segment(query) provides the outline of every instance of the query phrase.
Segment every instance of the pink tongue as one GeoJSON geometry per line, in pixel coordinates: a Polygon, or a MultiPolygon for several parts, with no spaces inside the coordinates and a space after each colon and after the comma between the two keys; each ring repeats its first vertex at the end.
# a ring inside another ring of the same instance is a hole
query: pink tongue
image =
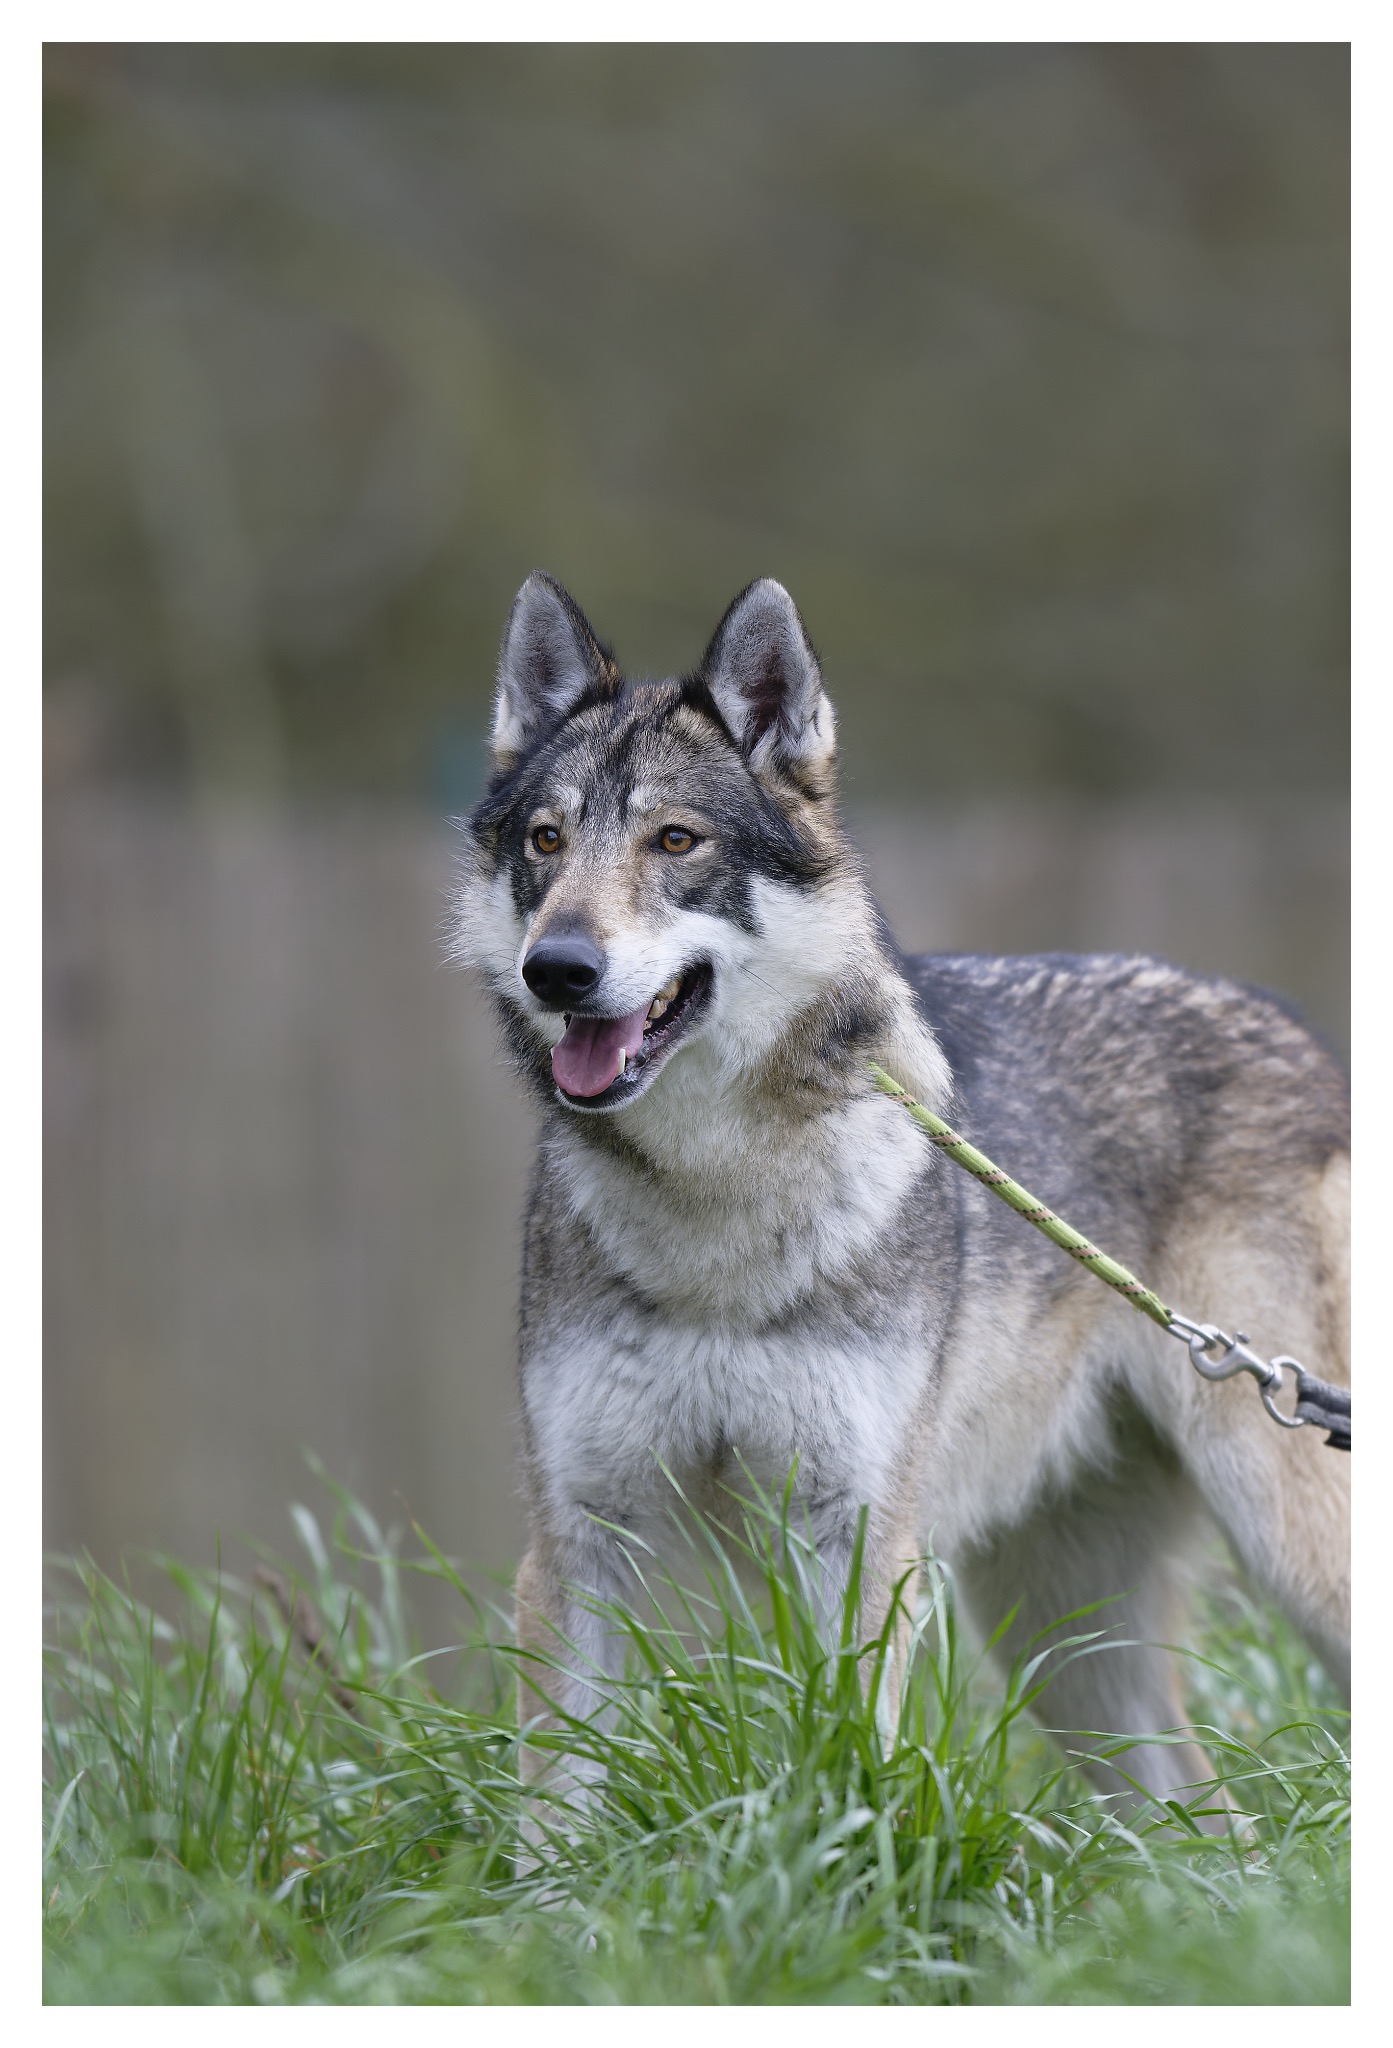
{"type": "Polygon", "coordinates": [[[596,1096],[610,1086],[620,1071],[620,1051],[632,1057],[641,1046],[648,1004],[627,1016],[615,1018],[572,1017],[564,1037],[552,1049],[553,1078],[566,1093],[582,1098],[596,1096]]]}

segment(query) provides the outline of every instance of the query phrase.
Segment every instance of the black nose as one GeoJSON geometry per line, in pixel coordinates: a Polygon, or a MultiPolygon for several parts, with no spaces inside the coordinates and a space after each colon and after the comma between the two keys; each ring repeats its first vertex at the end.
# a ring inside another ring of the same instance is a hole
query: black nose
{"type": "Polygon", "coordinates": [[[532,947],[522,964],[522,975],[528,987],[537,998],[551,1007],[564,1010],[573,1006],[596,986],[603,972],[604,958],[600,951],[582,934],[571,933],[545,937],[532,947]]]}

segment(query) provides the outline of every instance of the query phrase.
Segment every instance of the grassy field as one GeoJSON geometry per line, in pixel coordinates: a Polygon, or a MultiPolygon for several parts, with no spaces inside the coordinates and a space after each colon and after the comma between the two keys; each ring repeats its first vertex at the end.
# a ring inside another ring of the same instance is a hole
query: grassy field
{"type": "Polygon", "coordinates": [[[84,1562],[58,1563],[47,1626],[44,1894],[48,2002],[420,2002],[1345,2003],[1349,1992],[1349,1786],[1346,1719],[1305,1650],[1275,1618],[1232,1593],[1211,1597],[1191,1669],[1190,1707],[1241,1823],[1207,1836],[1179,1806],[1114,1819],[1037,1730],[1026,1706],[1048,1722],[1048,1674],[1061,1655],[1106,1654],[1107,1610],[1079,1617],[1071,1645],[1001,1671],[968,1647],[947,1573],[931,1569],[897,1733],[888,1751],[875,1726],[881,1646],[859,1642],[849,1603],[839,1653],[827,1654],[812,1621],[805,1548],[776,1504],[744,1515],[742,1573],[699,1538],[688,1589],[653,1579],[647,1619],[613,1610],[631,1649],[608,1733],[568,1726],[557,1746],[607,1763],[604,1794],[532,1862],[518,1856],[521,1792],[507,1609],[479,1604],[419,1530],[418,1555],[401,1557],[359,1502],[335,1491],[332,1516],[294,1510],[307,1562],[218,1578],[163,1561],[169,1595],[157,1613],[84,1562]],[[413,1572],[457,1588],[462,1630],[450,1649],[421,1656],[408,1621],[413,1572]]]}

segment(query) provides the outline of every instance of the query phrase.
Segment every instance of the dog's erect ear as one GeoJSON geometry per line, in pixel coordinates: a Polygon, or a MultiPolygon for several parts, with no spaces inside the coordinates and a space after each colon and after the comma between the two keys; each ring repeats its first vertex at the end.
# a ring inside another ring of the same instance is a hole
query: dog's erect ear
{"type": "Polygon", "coordinates": [[[747,587],[730,607],[718,627],[698,671],[755,773],[773,767],[794,771],[803,779],[822,781],[829,775],[835,749],[835,720],[831,704],[823,689],[818,661],[793,600],[777,581],[763,578],[747,587]]]}
{"type": "Polygon", "coordinates": [[[528,577],[513,603],[500,654],[491,744],[499,766],[507,766],[534,740],[561,722],[585,692],[596,685],[617,685],[618,671],[569,593],[553,578],[539,570],[528,577]]]}

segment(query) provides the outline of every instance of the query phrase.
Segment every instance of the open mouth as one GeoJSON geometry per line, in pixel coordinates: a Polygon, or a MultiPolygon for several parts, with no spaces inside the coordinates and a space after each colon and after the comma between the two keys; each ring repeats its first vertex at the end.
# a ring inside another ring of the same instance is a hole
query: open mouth
{"type": "Polygon", "coordinates": [[[711,964],[701,961],[670,981],[645,1007],[621,1017],[566,1016],[566,1033],[552,1051],[553,1074],[559,1093],[568,1103],[588,1109],[608,1108],[635,1098],[653,1078],[707,1003],[712,985],[711,964]]]}

